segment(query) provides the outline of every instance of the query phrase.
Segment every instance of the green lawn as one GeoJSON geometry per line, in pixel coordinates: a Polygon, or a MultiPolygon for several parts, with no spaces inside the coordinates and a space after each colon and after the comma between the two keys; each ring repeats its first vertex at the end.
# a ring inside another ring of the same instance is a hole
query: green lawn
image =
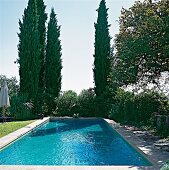
{"type": "Polygon", "coordinates": [[[0,123],[0,137],[2,137],[14,131],[16,131],[16,130],[21,128],[35,121],[36,120],[31,120],[27,121],[18,121],[12,122],[0,123]]]}

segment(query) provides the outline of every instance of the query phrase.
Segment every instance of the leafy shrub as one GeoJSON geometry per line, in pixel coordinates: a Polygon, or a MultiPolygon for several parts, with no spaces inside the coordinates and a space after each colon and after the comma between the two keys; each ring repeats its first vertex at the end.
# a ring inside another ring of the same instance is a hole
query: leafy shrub
{"type": "Polygon", "coordinates": [[[117,92],[115,99],[116,102],[113,105],[112,113],[111,113],[110,117],[118,121],[122,121],[144,122],[145,124],[150,121],[152,114],[152,113],[157,112],[160,114],[166,114],[168,111],[168,104],[165,102],[167,101],[166,97],[156,92],[152,91],[143,92],[135,95],[135,94],[130,92],[126,92],[123,90],[119,89],[117,92]]]}
{"type": "Polygon", "coordinates": [[[169,106],[168,99],[163,95],[153,91],[148,91],[137,94],[131,93],[132,92],[127,92],[121,89],[119,89],[116,94],[115,99],[115,103],[113,104],[112,111],[109,117],[119,122],[127,123],[131,123],[138,126],[147,125],[155,130],[156,133],[163,137],[167,137],[169,134],[169,127],[166,123],[165,125],[165,120],[160,120],[163,122],[159,125],[157,125],[156,114],[160,114],[164,116],[160,116],[165,118],[165,117],[169,112],[169,106]]]}
{"type": "Polygon", "coordinates": [[[158,134],[163,137],[168,137],[169,135],[169,125],[163,124],[162,124],[158,127],[157,128],[157,134],[158,134]]]}
{"type": "Polygon", "coordinates": [[[162,137],[168,137],[169,135],[169,126],[168,122],[169,124],[168,120],[168,116],[164,115],[154,115],[154,117],[152,119],[153,123],[153,127],[155,127],[157,134],[158,134],[162,137]]]}
{"type": "Polygon", "coordinates": [[[56,100],[56,113],[60,116],[73,116],[74,112],[73,107],[76,105],[78,105],[78,98],[76,92],[75,92],[71,90],[67,91],[66,91],[61,94],[56,100]]]}
{"type": "Polygon", "coordinates": [[[93,89],[91,87],[90,89],[84,90],[82,90],[78,97],[79,110],[80,116],[86,117],[90,117],[95,116],[95,93],[93,89]]]}
{"type": "Polygon", "coordinates": [[[138,122],[142,122],[146,121],[145,122],[151,118],[152,113],[156,112],[160,112],[162,111],[161,109],[161,105],[160,96],[157,92],[151,91],[147,91],[149,92],[143,92],[137,95],[135,95],[134,100],[135,107],[136,115],[135,120],[138,122]]]}
{"type": "Polygon", "coordinates": [[[109,99],[108,97],[107,99],[106,93],[98,97],[96,97],[94,90],[95,89],[89,88],[91,89],[83,90],[79,95],[79,96],[74,92],[70,90],[71,91],[67,91],[60,95],[56,100],[56,113],[60,116],[73,116],[73,114],[75,114],[79,113],[79,116],[86,117],[107,117],[109,114],[111,104],[112,105],[109,99]]]}
{"type": "Polygon", "coordinates": [[[97,117],[104,117],[104,118],[108,117],[108,116],[110,113],[112,104],[109,98],[107,98],[105,94],[102,94],[102,95],[95,97],[94,108],[95,108],[94,111],[94,115],[97,117]]]}
{"type": "Polygon", "coordinates": [[[53,97],[54,96],[48,93],[42,93],[44,94],[39,94],[38,98],[39,98],[38,102],[36,102],[36,103],[38,110],[37,112],[39,113],[42,112],[47,116],[47,115],[51,115],[54,114],[54,113],[56,109],[56,105],[55,98],[53,97]]]}
{"type": "Polygon", "coordinates": [[[21,95],[17,96],[13,96],[11,99],[11,104],[10,111],[11,115],[15,118],[13,119],[19,120],[23,120],[34,119],[35,117],[35,116],[32,111],[33,107],[33,104],[30,102],[28,102],[27,97],[26,95],[21,95]]]}
{"type": "Polygon", "coordinates": [[[133,111],[134,107],[133,109],[133,103],[134,93],[128,92],[123,91],[125,90],[118,89],[115,98],[115,102],[112,107],[112,111],[110,117],[118,121],[123,121],[132,120],[134,118],[133,111]]]}

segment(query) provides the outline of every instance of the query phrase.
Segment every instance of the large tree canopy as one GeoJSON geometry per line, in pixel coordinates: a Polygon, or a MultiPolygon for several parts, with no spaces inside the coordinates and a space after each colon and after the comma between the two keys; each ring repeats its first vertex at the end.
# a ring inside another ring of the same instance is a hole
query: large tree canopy
{"type": "Polygon", "coordinates": [[[38,25],[39,37],[41,51],[40,52],[40,65],[39,82],[39,89],[42,93],[44,91],[45,83],[45,56],[46,40],[46,28],[45,24],[47,19],[47,13],[45,13],[46,6],[45,5],[43,0],[37,0],[37,13],[39,17],[38,25]]]}
{"type": "Polygon", "coordinates": [[[57,22],[56,15],[53,8],[52,8],[50,16],[50,20],[48,24],[47,38],[46,55],[46,68],[45,66],[46,73],[45,77],[46,83],[46,93],[50,94],[54,97],[58,97],[59,94],[61,89],[61,77],[62,79],[61,72],[62,67],[61,52],[61,43],[59,37],[60,39],[60,27],[57,22]]]}
{"type": "Polygon", "coordinates": [[[161,72],[165,71],[169,71],[169,4],[168,0],[154,1],[146,0],[143,2],[137,1],[132,7],[127,10],[123,8],[121,11],[121,15],[119,20],[120,28],[119,34],[116,37],[115,42],[115,46],[117,51],[115,65],[116,65],[115,70],[118,76],[118,80],[123,84],[135,83],[141,80],[145,79],[150,82],[159,76],[161,72]]]}
{"type": "Polygon", "coordinates": [[[41,52],[39,37],[38,24],[39,18],[37,12],[37,1],[35,0],[29,0],[27,8],[24,10],[23,21],[19,20],[20,32],[18,35],[19,37],[18,53],[19,57],[18,62],[20,66],[19,68],[20,82],[20,91],[21,93],[25,93],[27,94],[29,99],[32,99],[36,97],[38,90],[39,79],[40,63],[40,50],[41,52]]]}
{"type": "Polygon", "coordinates": [[[108,12],[107,14],[108,9],[106,7],[105,0],[102,0],[98,9],[98,14],[97,23],[95,23],[95,44],[94,65],[94,70],[93,68],[94,73],[95,91],[96,95],[98,96],[102,95],[105,91],[109,83],[109,80],[111,72],[110,46],[110,42],[109,27],[110,26],[108,23],[108,12]]]}

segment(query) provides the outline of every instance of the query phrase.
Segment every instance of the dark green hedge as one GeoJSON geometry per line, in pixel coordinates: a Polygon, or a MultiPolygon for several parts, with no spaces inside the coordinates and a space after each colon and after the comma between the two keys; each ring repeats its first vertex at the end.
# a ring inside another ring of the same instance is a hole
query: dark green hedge
{"type": "Polygon", "coordinates": [[[127,92],[123,90],[119,89],[121,90],[118,90],[115,98],[115,102],[113,105],[112,112],[110,116],[112,118],[118,121],[125,121],[144,122],[148,122],[155,112],[159,114],[168,114],[169,112],[169,105],[168,101],[166,97],[156,92],[152,91],[148,91],[137,94],[135,94],[131,92],[127,92]]]}

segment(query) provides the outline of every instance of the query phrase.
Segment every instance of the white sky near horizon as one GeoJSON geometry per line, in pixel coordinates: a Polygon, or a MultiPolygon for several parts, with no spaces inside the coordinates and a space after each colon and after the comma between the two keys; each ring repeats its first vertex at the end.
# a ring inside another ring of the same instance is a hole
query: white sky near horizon
{"type": "MultiPolygon", "coordinates": [[[[94,87],[93,80],[93,65],[94,43],[94,35],[95,31],[94,27],[94,23],[97,19],[97,14],[96,10],[99,6],[100,0],[43,0],[47,6],[46,11],[48,14],[48,19],[52,7],[54,7],[57,17],[59,25],[61,25],[61,31],[62,57],[63,62],[62,77],[62,90],[73,90],[79,93],[82,89],[86,89],[90,87],[94,87]]],[[[28,0],[0,0],[0,74],[6,75],[9,79],[12,76],[16,76],[19,81],[18,65],[14,64],[14,61],[18,58],[18,54],[17,49],[18,39],[17,32],[19,32],[18,20],[22,18],[23,12],[27,5],[28,0]]],[[[110,30],[110,34],[112,37],[112,46],[114,37],[118,32],[118,19],[122,7],[127,8],[131,7],[134,3],[135,0],[106,0],[106,4],[107,8],[109,8],[108,12],[109,16],[108,20],[111,25],[110,30]]]]}

